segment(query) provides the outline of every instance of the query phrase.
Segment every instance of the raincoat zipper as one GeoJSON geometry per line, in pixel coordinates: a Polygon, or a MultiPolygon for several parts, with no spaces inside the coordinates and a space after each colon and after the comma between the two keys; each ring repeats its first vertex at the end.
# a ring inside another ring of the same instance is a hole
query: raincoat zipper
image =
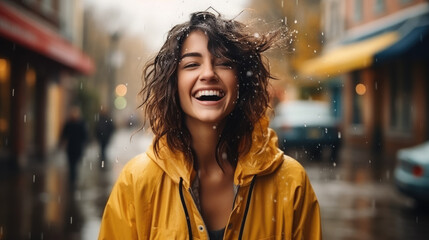
{"type": "MultiPolygon", "coordinates": [[[[243,232],[249,206],[252,193],[255,179],[256,179],[256,175],[255,175],[252,180],[250,186],[249,194],[247,200],[245,208],[245,215],[243,216],[241,228],[240,227],[239,239],[243,238],[242,237],[243,232]]],[[[188,228],[190,239],[192,239],[192,229],[188,212],[182,191],[183,183],[183,178],[180,178],[180,182],[179,187],[180,187],[179,192],[181,196],[182,203],[185,213],[188,226],[188,228]]],[[[204,225],[205,231],[208,239],[209,239],[208,232],[208,228],[207,228],[201,213],[195,201],[195,197],[193,193],[192,188],[188,188],[188,192],[189,192],[193,201],[193,203],[197,209],[197,211],[204,225]]],[[[240,187],[240,185],[234,185],[233,188],[234,193],[234,197],[231,214],[233,211],[235,207],[235,203],[237,198],[240,187]]],[[[226,225],[225,227],[225,231],[226,231],[230,221],[231,215],[230,216],[226,225]]],[[[225,237],[225,233],[224,231],[224,235],[225,237]]]]}

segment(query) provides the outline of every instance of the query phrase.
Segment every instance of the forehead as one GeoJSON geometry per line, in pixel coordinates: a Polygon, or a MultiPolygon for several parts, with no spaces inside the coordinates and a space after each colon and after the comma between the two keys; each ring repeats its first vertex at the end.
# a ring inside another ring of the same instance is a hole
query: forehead
{"type": "Polygon", "coordinates": [[[208,38],[204,32],[198,30],[190,33],[183,43],[181,53],[182,55],[187,53],[194,52],[201,52],[207,50],[208,50],[208,38]]]}

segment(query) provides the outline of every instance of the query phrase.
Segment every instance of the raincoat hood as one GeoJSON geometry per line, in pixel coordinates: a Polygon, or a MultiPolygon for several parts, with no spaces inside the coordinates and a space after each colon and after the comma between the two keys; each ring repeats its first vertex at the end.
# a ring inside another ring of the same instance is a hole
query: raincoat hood
{"type": "MultiPolygon", "coordinates": [[[[277,148],[277,143],[278,139],[274,131],[268,128],[269,121],[267,117],[264,117],[256,124],[252,136],[252,145],[248,153],[239,157],[234,176],[234,184],[236,185],[247,186],[255,175],[262,176],[272,173],[283,163],[283,152],[277,148]]],[[[165,137],[160,140],[159,156],[156,156],[153,150],[153,145],[150,146],[147,152],[148,157],[154,161],[174,182],[179,183],[181,177],[183,179],[183,183],[185,187],[189,188],[196,175],[192,162],[185,158],[184,154],[178,151],[175,152],[168,148],[165,137]]]]}

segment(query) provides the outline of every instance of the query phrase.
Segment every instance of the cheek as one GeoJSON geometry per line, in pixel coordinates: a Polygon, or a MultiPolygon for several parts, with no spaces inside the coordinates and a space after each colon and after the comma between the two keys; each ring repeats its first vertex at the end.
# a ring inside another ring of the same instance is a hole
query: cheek
{"type": "Polygon", "coordinates": [[[187,99],[190,93],[191,89],[191,85],[189,81],[186,81],[186,77],[182,74],[178,74],[177,80],[178,94],[180,102],[180,104],[187,99]]]}
{"type": "Polygon", "coordinates": [[[227,86],[234,95],[237,95],[239,90],[239,84],[238,79],[236,75],[234,75],[229,78],[229,79],[226,83],[227,86]]]}

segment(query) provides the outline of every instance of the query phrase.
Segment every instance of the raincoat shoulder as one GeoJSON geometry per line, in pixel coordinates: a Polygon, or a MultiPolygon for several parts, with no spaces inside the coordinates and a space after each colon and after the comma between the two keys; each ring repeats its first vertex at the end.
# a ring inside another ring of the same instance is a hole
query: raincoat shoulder
{"type": "Polygon", "coordinates": [[[305,170],[299,162],[289,156],[283,155],[281,163],[277,169],[270,174],[256,177],[249,213],[247,217],[245,232],[242,239],[295,239],[318,240],[322,239],[320,215],[320,211],[318,201],[305,170]]]}
{"type": "Polygon", "coordinates": [[[148,239],[148,235],[150,231],[150,218],[147,217],[151,215],[151,199],[146,196],[152,196],[155,185],[163,175],[163,171],[148,157],[146,153],[143,153],[130,160],[123,168],[113,188],[105,208],[99,235],[99,239],[148,239]],[[144,214],[145,217],[137,216],[136,213],[144,214]],[[137,229],[137,218],[139,222],[139,229],[137,229]],[[147,222],[140,222],[143,220],[147,219],[147,222]]]}

